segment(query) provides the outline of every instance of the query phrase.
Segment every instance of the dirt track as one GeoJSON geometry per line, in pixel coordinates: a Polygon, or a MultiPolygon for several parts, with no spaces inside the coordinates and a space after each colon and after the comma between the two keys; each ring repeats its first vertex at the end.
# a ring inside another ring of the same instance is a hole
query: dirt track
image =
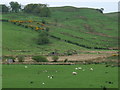
{"type": "MultiPolygon", "coordinates": [[[[82,51],[86,53],[91,53],[89,54],[81,54],[69,56],[61,56],[59,57],[59,61],[65,61],[63,60],[67,59],[71,61],[84,61],[89,60],[93,60],[97,59],[95,60],[102,58],[108,57],[114,55],[112,54],[117,54],[117,52],[115,51],[82,51]],[[93,53],[98,53],[96,54],[91,54],[93,53]]],[[[47,57],[49,61],[52,61],[52,58],[51,57],[47,57]]]]}
{"type": "MultiPolygon", "coordinates": [[[[113,54],[117,54],[117,52],[115,51],[84,51],[85,54],[80,54],[68,56],[59,56],[58,62],[59,61],[65,61],[63,60],[68,59],[68,61],[83,61],[94,60],[98,61],[96,60],[102,59],[106,57],[112,56],[113,54]],[[93,53],[94,53],[94,54],[93,55],[93,53]]],[[[28,57],[26,57],[25,61],[28,62],[34,61],[33,62],[35,61],[33,60],[32,60],[30,56],[28,57]]],[[[49,61],[53,61],[52,58],[52,56],[47,56],[47,58],[49,61]]]]}
{"type": "MultiPolygon", "coordinates": [[[[111,56],[111,54],[97,54],[99,55],[95,54],[79,54],[79,55],[65,56],[60,56],[58,61],[65,61],[63,60],[67,59],[71,61],[79,61],[92,60],[100,58],[103,58],[111,56]]],[[[47,57],[49,61],[52,61],[52,58],[51,57],[47,57]]]]}

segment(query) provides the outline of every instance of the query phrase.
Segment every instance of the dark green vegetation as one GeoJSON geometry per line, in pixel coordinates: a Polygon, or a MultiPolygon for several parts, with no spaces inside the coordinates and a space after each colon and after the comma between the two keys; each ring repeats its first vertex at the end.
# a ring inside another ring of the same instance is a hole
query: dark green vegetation
{"type": "Polygon", "coordinates": [[[48,37],[48,33],[46,32],[41,31],[39,34],[37,43],[40,45],[49,44],[49,42],[50,42],[48,37]]]}
{"type": "Polygon", "coordinates": [[[13,1],[9,3],[12,10],[12,12],[16,12],[16,13],[20,11],[21,7],[21,5],[17,2],[13,2],[13,1]]]}
{"type": "Polygon", "coordinates": [[[48,61],[46,57],[44,56],[33,56],[32,59],[38,62],[47,62],[48,61]]]}
{"type": "Polygon", "coordinates": [[[24,58],[25,60],[24,56],[19,56],[17,57],[19,62],[24,62],[24,58]]]}
{"type": "Polygon", "coordinates": [[[58,62],[56,61],[60,58],[57,56],[53,56],[52,59],[54,62],[58,62]]]}
{"type": "MultiPolygon", "coordinates": [[[[84,8],[66,7],[68,6],[64,7],[50,8],[51,13],[51,17],[40,17],[28,14],[22,13],[13,13],[3,14],[3,19],[14,20],[31,20],[36,21],[41,23],[43,20],[44,19],[46,23],[45,26],[46,24],[49,28],[49,37],[50,43],[45,45],[37,45],[38,32],[29,28],[25,28],[20,26],[15,25],[9,22],[3,22],[3,54],[47,54],[51,52],[56,50],[60,53],[66,52],[70,50],[72,51],[74,50],[78,52],[79,54],[80,50],[90,49],[88,50],[101,50],[118,49],[118,22],[116,18],[111,17],[107,16],[110,14],[105,15],[94,9],[88,8],[84,8]],[[21,50],[24,50],[24,52],[19,51],[21,50]]],[[[34,23],[31,23],[31,25],[33,24],[34,26],[34,23]]]]}
{"type": "Polygon", "coordinates": [[[0,12],[5,13],[9,11],[9,8],[5,5],[0,5],[0,12]]]}
{"type": "Polygon", "coordinates": [[[118,68],[116,67],[107,67],[103,64],[99,65],[100,64],[96,65],[93,64],[93,65],[56,65],[29,65],[28,64],[26,69],[25,67],[26,65],[3,65],[3,88],[104,88],[102,87],[111,88],[117,88],[118,86],[118,68]],[[82,70],[76,70],[74,69],[78,67],[82,67],[82,70]],[[77,75],[73,75],[72,72],[74,72],[74,71],[78,73],[77,75]],[[51,79],[47,76],[50,76],[50,78],[53,74],[53,78],[51,79]],[[93,68],[93,71],[90,71],[90,68],[93,68]]]}
{"type": "Polygon", "coordinates": [[[48,17],[52,14],[51,13],[47,4],[28,4],[24,6],[26,7],[22,8],[22,5],[17,2],[11,1],[10,3],[9,1],[9,6],[8,6],[4,4],[0,4],[0,9],[1,7],[0,12],[1,13],[7,13],[14,12],[15,13],[22,12],[31,14],[42,17],[48,17]]]}
{"type": "Polygon", "coordinates": [[[49,8],[48,9],[47,4],[28,4],[28,6],[27,4],[23,10],[24,12],[33,14],[38,16],[45,17],[49,17],[51,14],[49,8]]]}

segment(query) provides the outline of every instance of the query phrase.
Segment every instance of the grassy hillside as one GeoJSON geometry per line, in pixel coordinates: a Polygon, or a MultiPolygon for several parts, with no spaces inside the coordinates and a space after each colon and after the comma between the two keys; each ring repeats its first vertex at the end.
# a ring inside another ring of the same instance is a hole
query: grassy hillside
{"type": "Polygon", "coordinates": [[[26,29],[22,27],[18,26],[12,24],[7,22],[3,22],[3,55],[7,55],[5,54],[9,55],[22,54],[26,55],[25,54],[29,55],[28,54],[32,55],[33,54],[40,54],[44,53],[44,54],[54,51],[55,49],[60,50],[60,53],[62,53],[68,50],[73,49],[75,50],[80,49],[85,49],[78,46],[72,44],[66,43],[62,41],[57,41],[56,39],[52,38],[50,38],[50,44],[46,45],[39,45],[35,44],[37,43],[38,32],[34,31],[30,29],[26,29]],[[63,45],[65,46],[62,46],[63,45]]]}
{"type": "Polygon", "coordinates": [[[110,17],[101,13],[94,9],[88,8],[78,8],[66,6],[67,7],[55,7],[57,8],[52,7],[51,10],[52,14],[51,17],[48,17],[44,18],[32,15],[30,15],[23,13],[15,13],[3,14],[3,19],[14,20],[32,20],[40,22],[43,18],[47,23],[47,25],[50,29],[49,34],[55,38],[49,37],[51,42],[49,45],[37,45],[36,42],[36,38],[38,35],[39,34],[35,31],[28,28],[27,29],[20,26],[17,26],[9,22],[3,22],[3,54],[34,54],[47,53],[52,51],[57,50],[61,53],[62,53],[68,50],[75,50],[79,52],[81,50],[90,49],[98,49],[102,50],[107,49],[117,49],[118,45],[118,22],[112,17],[110,17]],[[24,50],[27,52],[14,51],[16,50],[24,50]]]}
{"type": "Polygon", "coordinates": [[[106,13],[105,15],[109,17],[114,19],[114,20],[118,21],[119,16],[120,17],[119,13],[120,15],[120,12],[115,12],[111,13],[106,13]]]}

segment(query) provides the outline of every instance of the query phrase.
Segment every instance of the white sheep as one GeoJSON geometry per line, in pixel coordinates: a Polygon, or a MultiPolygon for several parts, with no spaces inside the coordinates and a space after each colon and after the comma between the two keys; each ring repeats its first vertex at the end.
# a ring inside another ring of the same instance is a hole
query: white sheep
{"type": "Polygon", "coordinates": [[[44,71],[47,72],[47,70],[44,71]]]}
{"type": "Polygon", "coordinates": [[[78,68],[75,68],[75,70],[78,70],[78,68]]]}
{"type": "Polygon", "coordinates": [[[77,72],[72,72],[73,75],[77,75],[77,72]]]}
{"type": "Polygon", "coordinates": [[[80,70],[83,68],[79,67],[77,68],[80,70]]]}
{"type": "Polygon", "coordinates": [[[25,68],[28,68],[26,65],[25,68]]]}
{"type": "Polygon", "coordinates": [[[53,77],[50,77],[51,80],[53,77]]]}
{"type": "Polygon", "coordinates": [[[43,82],[42,84],[44,85],[46,83],[43,82]]]}
{"type": "Polygon", "coordinates": [[[90,68],[90,71],[93,71],[93,68],[90,68]]]}

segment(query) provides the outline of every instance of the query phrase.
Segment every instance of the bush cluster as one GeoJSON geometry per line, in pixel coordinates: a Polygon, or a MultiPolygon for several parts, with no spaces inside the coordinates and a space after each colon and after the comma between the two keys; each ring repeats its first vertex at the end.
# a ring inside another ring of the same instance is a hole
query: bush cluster
{"type": "Polygon", "coordinates": [[[38,62],[48,62],[47,58],[44,56],[33,56],[32,59],[38,62]]]}

